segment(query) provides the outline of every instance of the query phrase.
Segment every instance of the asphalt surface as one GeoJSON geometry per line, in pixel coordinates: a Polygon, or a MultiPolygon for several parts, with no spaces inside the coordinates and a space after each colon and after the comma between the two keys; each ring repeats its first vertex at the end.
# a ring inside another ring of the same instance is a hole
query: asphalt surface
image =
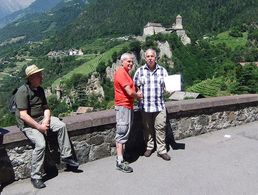
{"type": "Polygon", "coordinates": [[[115,157],[110,157],[84,164],[78,168],[82,171],[78,173],[70,172],[59,172],[58,176],[46,181],[47,188],[39,190],[32,187],[29,179],[15,182],[5,187],[0,195],[25,195],[29,194],[46,195],[103,195],[101,194],[110,195],[150,195],[154,194],[169,195],[250,195],[258,195],[258,121],[248,124],[184,139],[176,142],[185,144],[185,149],[177,150],[170,150],[169,153],[172,157],[172,161],[165,161],[160,158],[154,153],[148,158],[141,156],[134,162],[130,165],[134,168],[134,173],[124,173],[115,169],[115,157]]]}

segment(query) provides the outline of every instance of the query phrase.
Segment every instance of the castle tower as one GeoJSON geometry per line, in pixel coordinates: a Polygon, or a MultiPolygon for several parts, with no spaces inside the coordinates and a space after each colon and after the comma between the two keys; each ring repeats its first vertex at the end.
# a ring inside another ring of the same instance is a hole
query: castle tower
{"type": "Polygon", "coordinates": [[[176,19],[176,23],[174,28],[175,30],[179,30],[183,29],[182,21],[182,17],[179,15],[177,15],[176,19]]]}

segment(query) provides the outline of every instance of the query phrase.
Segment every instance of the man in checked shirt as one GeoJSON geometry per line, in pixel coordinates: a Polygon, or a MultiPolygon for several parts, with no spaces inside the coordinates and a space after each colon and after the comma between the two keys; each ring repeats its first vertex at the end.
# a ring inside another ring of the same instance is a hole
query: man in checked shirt
{"type": "Polygon", "coordinates": [[[134,76],[134,80],[135,86],[143,93],[143,98],[141,103],[141,107],[143,120],[144,130],[144,134],[146,145],[146,150],[144,154],[145,157],[150,157],[154,150],[154,142],[156,139],[157,155],[168,162],[171,158],[167,153],[165,141],[166,121],[166,111],[164,97],[164,90],[165,86],[164,82],[164,78],[168,76],[167,70],[156,62],[156,51],[152,49],[148,49],[145,53],[145,58],[146,64],[137,69],[134,76]]]}

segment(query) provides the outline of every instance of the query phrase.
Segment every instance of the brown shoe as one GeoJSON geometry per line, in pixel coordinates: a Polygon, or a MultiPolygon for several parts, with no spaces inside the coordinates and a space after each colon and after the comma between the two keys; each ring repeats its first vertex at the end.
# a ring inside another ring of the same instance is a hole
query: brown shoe
{"type": "Polygon", "coordinates": [[[171,157],[166,153],[162,154],[157,154],[157,156],[162,158],[163,159],[167,161],[170,161],[171,159],[171,157]]]}
{"type": "Polygon", "coordinates": [[[152,153],[152,150],[146,150],[144,153],[145,158],[146,157],[150,157],[152,153]]]}

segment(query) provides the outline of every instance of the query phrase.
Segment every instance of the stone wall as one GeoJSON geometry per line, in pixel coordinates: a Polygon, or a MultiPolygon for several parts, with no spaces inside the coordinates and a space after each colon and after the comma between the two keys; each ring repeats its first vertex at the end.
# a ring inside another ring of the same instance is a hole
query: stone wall
{"type": "MultiPolygon", "coordinates": [[[[173,148],[176,144],[175,140],[181,139],[186,137],[199,135],[205,133],[258,120],[258,95],[246,95],[222,97],[200,99],[194,100],[186,100],[166,103],[168,115],[167,120],[167,144],[173,148]]],[[[115,144],[114,140],[115,134],[115,110],[104,111],[88,113],[62,119],[67,125],[70,137],[73,147],[74,154],[80,163],[84,163],[109,156],[115,155],[115,144]]],[[[18,180],[29,177],[30,171],[30,160],[33,147],[23,134],[15,126],[0,129],[0,183],[6,182],[12,179],[18,180]]],[[[144,153],[144,145],[142,133],[142,129],[140,112],[136,110],[134,124],[129,140],[126,146],[126,157],[129,161],[137,158],[144,153]]],[[[64,169],[64,165],[59,163],[60,161],[56,139],[56,135],[49,135],[47,147],[46,163],[45,170],[49,170],[53,172],[53,168],[58,169],[64,169]]]]}

